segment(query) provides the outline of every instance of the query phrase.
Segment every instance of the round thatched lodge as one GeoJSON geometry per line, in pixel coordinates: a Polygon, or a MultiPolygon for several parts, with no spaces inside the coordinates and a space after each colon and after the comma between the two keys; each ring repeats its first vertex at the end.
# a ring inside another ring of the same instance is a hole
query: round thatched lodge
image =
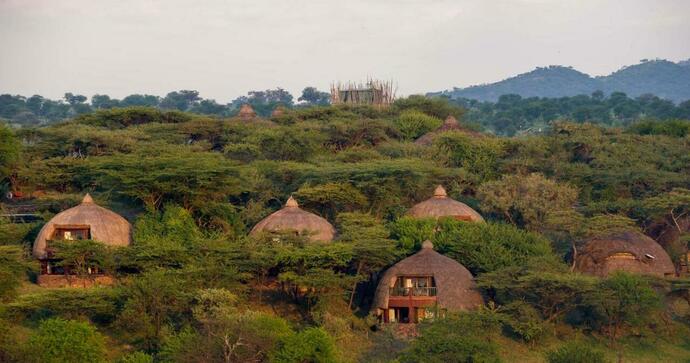
{"type": "MultiPolygon", "coordinates": [[[[132,228],[130,223],[121,216],[107,209],[97,205],[89,194],[86,194],[80,204],[59,213],[44,225],[35,240],[33,247],[33,255],[40,261],[41,272],[38,278],[39,285],[53,287],[74,285],[78,286],[86,284],[75,277],[70,276],[69,269],[56,265],[56,261],[52,256],[54,252],[51,248],[51,241],[62,240],[95,240],[111,246],[128,246],[131,242],[131,236],[132,228]]],[[[110,279],[100,275],[98,271],[89,271],[96,275],[103,277],[101,282],[106,282],[110,279]]],[[[92,283],[99,283],[95,279],[92,283]]]]}
{"type": "Polygon", "coordinates": [[[414,205],[407,213],[407,215],[416,218],[431,218],[452,217],[458,220],[476,222],[483,222],[484,220],[480,214],[465,204],[448,197],[445,189],[440,184],[434,191],[433,197],[414,205]]]}
{"type": "Polygon", "coordinates": [[[263,232],[273,233],[278,232],[290,231],[300,235],[309,236],[310,241],[332,241],[336,232],[334,227],[325,219],[315,214],[306,211],[300,208],[296,200],[292,197],[290,197],[283,208],[273,213],[262,220],[254,226],[250,232],[250,236],[255,236],[263,232]]]}
{"type": "Polygon", "coordinates": [[[446,311],[453,311],[473,309],[481,305],[483,300],[475,285],[472,275],[466,268],[456,261],[434,251],[432,243],[427,240],[422,245],[422,249],[415,254],[402,260],[391,267],[382,275],[377,288],[371,310],[383,323],[416,323],[422,320],[444,315],[446,311]]]}
{"type": "Polygon", "coordinates": [[[575,270],[584,273],[604,277],[615,271],[619,271],[660,276],[675,276],[674,264],[668,254],[659,244],[649,237],[639,232],[623,232],[606,236],[593,238],[587,241],[583,248],[578,249],[575,259],[575,270]]]}
{"type": "Polygon", "coordinates": [[[238,117],[244,120],[248,120],[252,119],[256,117],[256,113],[255,111],[250,104],[242,104],[238,113],[238,117]]]}

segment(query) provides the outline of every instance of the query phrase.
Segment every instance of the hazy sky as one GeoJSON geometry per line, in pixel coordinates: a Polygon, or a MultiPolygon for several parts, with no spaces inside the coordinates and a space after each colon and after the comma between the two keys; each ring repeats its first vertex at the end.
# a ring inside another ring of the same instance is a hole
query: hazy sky
{"type": "Polygon", "coordinates": [[[368,76],[395,80],[402,95],[496,81],[541,66],[554,64],[569,65],[591,75],[604,75],[645,58],[664,58],[676,61],[690,57],[690,0],[571,0],[565,1],[533,0],[468,1],[456,0],[203,0],[0,0],[0,92],[26,95],[39,94],[57,99],[68,91],[90,96],[98,92],[119,98],[132,93],[164,94],[171,90],[196,89],[204,96],[224,103],[250,90],[284,87],[297,97],[304,86],[315,86],[326,91],[333,80],[365,80],[368,76]]]}

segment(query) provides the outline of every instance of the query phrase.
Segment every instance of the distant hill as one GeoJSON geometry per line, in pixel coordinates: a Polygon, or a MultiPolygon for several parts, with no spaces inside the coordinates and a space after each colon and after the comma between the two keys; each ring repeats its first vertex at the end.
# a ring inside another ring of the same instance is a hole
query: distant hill
{"type": "Polygon", "coordinates": [[[486,101],[496,101],[502,94],[517,94],[523,97],[556,97],[573,96],[581,94],[590,94],[595,91],[600,90],[607,94],[614,92],[623,92],[632,98],[645,94],[653,94],[661,98],[671,100],[678,103],[690,99],[690,59],[676,63],[665,60],[644,60],[639,64],[625,67],[607,76],[593,77],[569,67],[559,66],[539,67],[534,70],[494,83],[431,93],[428,95],[446,95],[452,98],[465,98],[486,101]]]}

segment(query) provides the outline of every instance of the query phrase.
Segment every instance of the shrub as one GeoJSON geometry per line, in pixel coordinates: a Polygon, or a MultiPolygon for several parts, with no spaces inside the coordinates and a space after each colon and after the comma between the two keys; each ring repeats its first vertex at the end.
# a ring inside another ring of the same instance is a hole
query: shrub
{"type": "Polygon", "coordinates": [[[409,252],[417,250],[425,239],[431,239],[435,246],[436,250],[457,260],[475,274],[483,272],[492,271],[509,266],[524,265],[531,257],[544,256],[548,259],[555,259],[548,240],[536,233],[524,231],[510,225],[497,223],[474,223],[459,221],[449,218],[442,219],[437,222],[431,219],[425,220],[415,220],[408,217],[404,217],[396,221],[389,226],[392,232],[392,237],[398,240],[402,248],[409,252]]]}
{"type": "Polygon", "coordinates": [[[396,126],[402,135],[406,140],[412,140],[418,138],[426,133],[435,129],[441,125],[442,121],[439,119],[428,115],[419,111],[413,110],[408,110],[402,112],[394,121],[396,126]]]}
{"type": "Polygon", "coordinates": [[[105,341],[102,335],[89,323],[56,318],[43,321],[36,332],[29,338],[28,345],[29,357],[36,362],[47,363],[58,363],[105,362],[105,341]]]}
{"type": "Polygon", "coordinates": [[[119,358],[116,362],[119,363],[153,363],[153,357],[150,355],[143,352],[138,351],[131,353],[127,354],[119,358]]]}
{"type": "Polygon", "coordinates": [[[468,312],[455,316],[451,316],[445,319],[435,321],[422,326],[420,337],[412,342],[409,348],[398,358],[401,363],[425,362],[434,363],[457,362],[500,362],[497,346],[490,338],[499,333],[499,322],[497,317],[485,311],[468,312]]]}
{"type": "Polygon", "coordinates": [[[569,342],[563,346],[546,354],[546,358],[549,363],[602,363],[606,362],[603,352],[593,349],[590,345],[583,342],[569,342]]]}
{"type": "Polygon", "coordinates": [[[289,336],[282,341],[280,348],[276,351],[272,357],[272,361],[278,363],[308,362],[321,363],[328,363],[337,361],[335,345],[332,338],[321,328],[308,328],[300,332],[289,336]]]}

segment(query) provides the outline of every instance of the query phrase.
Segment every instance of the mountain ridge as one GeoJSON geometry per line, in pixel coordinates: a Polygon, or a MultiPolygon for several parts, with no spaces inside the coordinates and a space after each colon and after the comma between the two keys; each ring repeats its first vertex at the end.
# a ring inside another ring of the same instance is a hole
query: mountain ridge
{"type": "Polygon", "coordinates": [[[690,59],[676,63],[662,59],[648,60],[644,59],[638,64],[626,66],[606,76],[599,76],[593,77],[568,66],[552,65],[545,67],[536,67],[534,70],[516,75],[497,82],[460,88],[455,87],[451,90],[426,93],[430,96],[446,96],[452,98],[464,98],[496,102],[501,95],[510,94],[517,94],[523,97],[545,97],[554,98],[590,94],[596,91],[601,91],[608,95],[614,92],[622,92],[632,97],[636,97],[646,94],[652,94],[678,103],[690,99],[690,59]]]}

